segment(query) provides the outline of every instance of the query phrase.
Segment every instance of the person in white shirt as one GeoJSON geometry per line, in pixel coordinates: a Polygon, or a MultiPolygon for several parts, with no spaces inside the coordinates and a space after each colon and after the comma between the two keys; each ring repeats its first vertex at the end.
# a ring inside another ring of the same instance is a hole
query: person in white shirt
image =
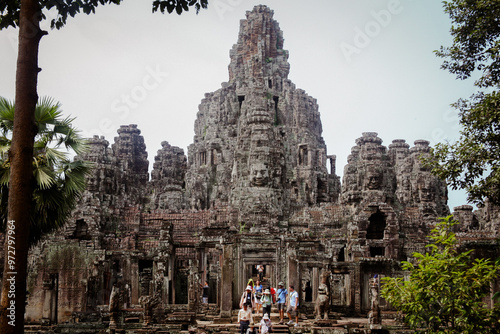
{"type": "Polygon", "coordinates": [[[239,310],[238,315],[238,321],[240,325],[240,334],[246,334],[247,330],[249,326],[253,321],[252,313],[252,309],[248,307],[247,303],[243,303],[243,308],[239,310]]]}
{"type": "Polygon", "coordinates": [[[298,318],[299,312],[298,314],[299,298],[297,290],[296,292],[293,285],[290,285],[289,290],[290,291],[289,296],[288,306],[287,310],[287,314],[289,318],[289,322],[286,324],[293,324],[293,322],[292,318],[295,317],[295,327],[298,326],[298,318]]]}

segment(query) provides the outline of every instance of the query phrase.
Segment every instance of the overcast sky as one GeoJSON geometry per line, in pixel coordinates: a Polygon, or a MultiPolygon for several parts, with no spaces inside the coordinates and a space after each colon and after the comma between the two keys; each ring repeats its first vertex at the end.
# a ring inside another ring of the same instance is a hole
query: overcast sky
{"type": "MultiPolygon", "coordinates": [[[[443,13],[441,0],[266,0],[209,0],[209,8],[195,15],[194,9],[180,16],[151,14],[151,1],[125,0],[121,6],[108,5],[98,8],[95,15],[80,14],[70,19],[62,30],[52,30],[42,40],[40,46],[38,91],[40,96],[48,95],[61,102],[64,114],[76,117],[75,124],[86,136],[103,135],[112,143],[120,124],[138,124],[145,139],[151,168],[157,151],[164,140],[187,151],[187,146],[193,141],[195,119],[199,104],[205,93],[217,90],[228,78],[229,50],[237,41],[239,22],[254,5],[265,4],[272,9],[284,35],[284,48],[290,52],[290,80],[318,101],[328,153],[337,155],[337,174],[342,174],[350,149],[363,132],[376,131],[386,147],[395,139],[405,139],[412,146],[416,139],[428,139],[432,145],[444,140],[458,139],[458,119],[450,104],[462,97],[468,97],[475,91],[471,82],[459,81],[451,74],[439,68],[442,61],[432,53],[442,45],[450,45],[450,19],[443,13]]],[[[13,100],[17,46],[17,29],[0,30],[0,95],[13,100]]],[[[466,203],[464,193],[451,193],[449,202],[450,208],[466,203]]]]}

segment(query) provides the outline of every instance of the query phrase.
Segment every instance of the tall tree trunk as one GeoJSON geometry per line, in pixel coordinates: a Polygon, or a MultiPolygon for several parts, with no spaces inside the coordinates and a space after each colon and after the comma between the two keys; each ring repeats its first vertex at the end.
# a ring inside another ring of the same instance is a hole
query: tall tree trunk
{"type": "Polygon", "coordinates": [[[5,257],[2,284],[2,292],[0,310],[0,333],[4,334],[17,333],[24,333],[24,319],[26,295],[27,263],[29,244],[30,210],[32,201],[33,181],[32,166],[34,137],[36,133],[34,117],[37,100],[38,50],[40,39],[46,33],[41,31],[39,24],[41,11],[38,0],[21,0],[21,6],[19,26],[19,41],[16,80],[15,112],[12,144],[9,156],[11,163],[11,173],[9,183],[8,212],[8,220],[4,250],[5,257]]]}

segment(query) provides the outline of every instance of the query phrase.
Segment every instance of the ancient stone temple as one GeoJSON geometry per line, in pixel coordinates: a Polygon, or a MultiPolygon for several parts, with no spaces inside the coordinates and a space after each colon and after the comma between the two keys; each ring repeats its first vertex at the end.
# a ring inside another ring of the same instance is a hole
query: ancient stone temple
{"type": "MultiPolygon", "coordinates": [[[[257,6],[242,20],[237,43],[230,51],[229,81],[202,99],[194,126],[196,135],[187,152],[164,141],[154,160],[150,179],[148,173],[149,164],[143,137],[136,125],[121,126],[112,146],[103,136],[91,138],[91,150],[79,159],[91,160],[95,166],[81,201],[65,228],[47,237],[32,251],[28,282],[30,294],[27,306],[27,321],[36,323],[87,322],[107,323],[118,328],[127,324],[187,324],[197,317],[222,322],[230,320],[248,280],[257,276],[256,265],[264,265],[264,286],[276,287],[279,280],[297,289],[304,316],[312,315],[318,295],[328,296],[330,311],[345,315],[366,316],[374,307],[373,277],[402,274],[399,261],[409,259],[415,251],[424,252],[428,234],[438,217],[449,215],[446,186],[424,167],[419,157],[430,153],[429,141],[419,140],[412,145],[398,138],[386,147],[375,132],[364,132],[356,140],[344,170],[342,182],[336,172],[336,155],[329,155],[322,134],[322,125],[316,100],[289,80],[288,51],[284,50],[283,34],[268,7],[257,6]],[[201,286],[206,280],[209,285],[208,304],[201,304],[201,286]]],[[[463,223],[457,232],[466,247],[471,243],[484,256],[498,256],[499,209],[490,205],[475,213],[470,206],[460,206],[454,213],[463,223]]],[[[382,312],[389,307],[381,300],[375,304],[382,312]]]]}

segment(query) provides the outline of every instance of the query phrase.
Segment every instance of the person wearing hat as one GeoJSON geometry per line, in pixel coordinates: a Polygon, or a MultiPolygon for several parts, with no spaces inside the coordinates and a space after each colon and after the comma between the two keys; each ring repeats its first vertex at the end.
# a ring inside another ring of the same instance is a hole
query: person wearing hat
{"type": "Polygon", "coordinates": [[[277,307],[279,312],[280,318],[280,324],[283,324],[284,318],[284,313],[286,305],[286,300],[288,292],[284,287],[283,282],[279,282],[278,285],[278,289],[276,293],[277,297],[277,307]]]}
{"type": "Polygon", "coordinates": [[[259,324],[259,329],[261,334],[265,334],[271,332],[272,332],[272,323],[268,314],[266,313],[265,313],[259,324]]]}
{"type": "Polygon", "coordinates": [[[269,289],[265,289],[265,290],[261,299],[262,303],[263,311],[263,315],[268,315],[269,317],[271,313],[272,301],[271,295],[269,289]]]}
{"type": "Polygon", "coordinates": [[[255,305],[254,297],[252,291],[252,287],[249,285],[248,285],[242,295],[240,301],[240,308],[243,308],[243,305],[246,303],[248,307],[252,310],[254,309],[255,305]]]}
{"type": "Polygon", "coordinates": [[[252,322],[247,330],[246,334],[258,334],[256,330],[256,328],[257,326],[253,324],[252,322]]]}

